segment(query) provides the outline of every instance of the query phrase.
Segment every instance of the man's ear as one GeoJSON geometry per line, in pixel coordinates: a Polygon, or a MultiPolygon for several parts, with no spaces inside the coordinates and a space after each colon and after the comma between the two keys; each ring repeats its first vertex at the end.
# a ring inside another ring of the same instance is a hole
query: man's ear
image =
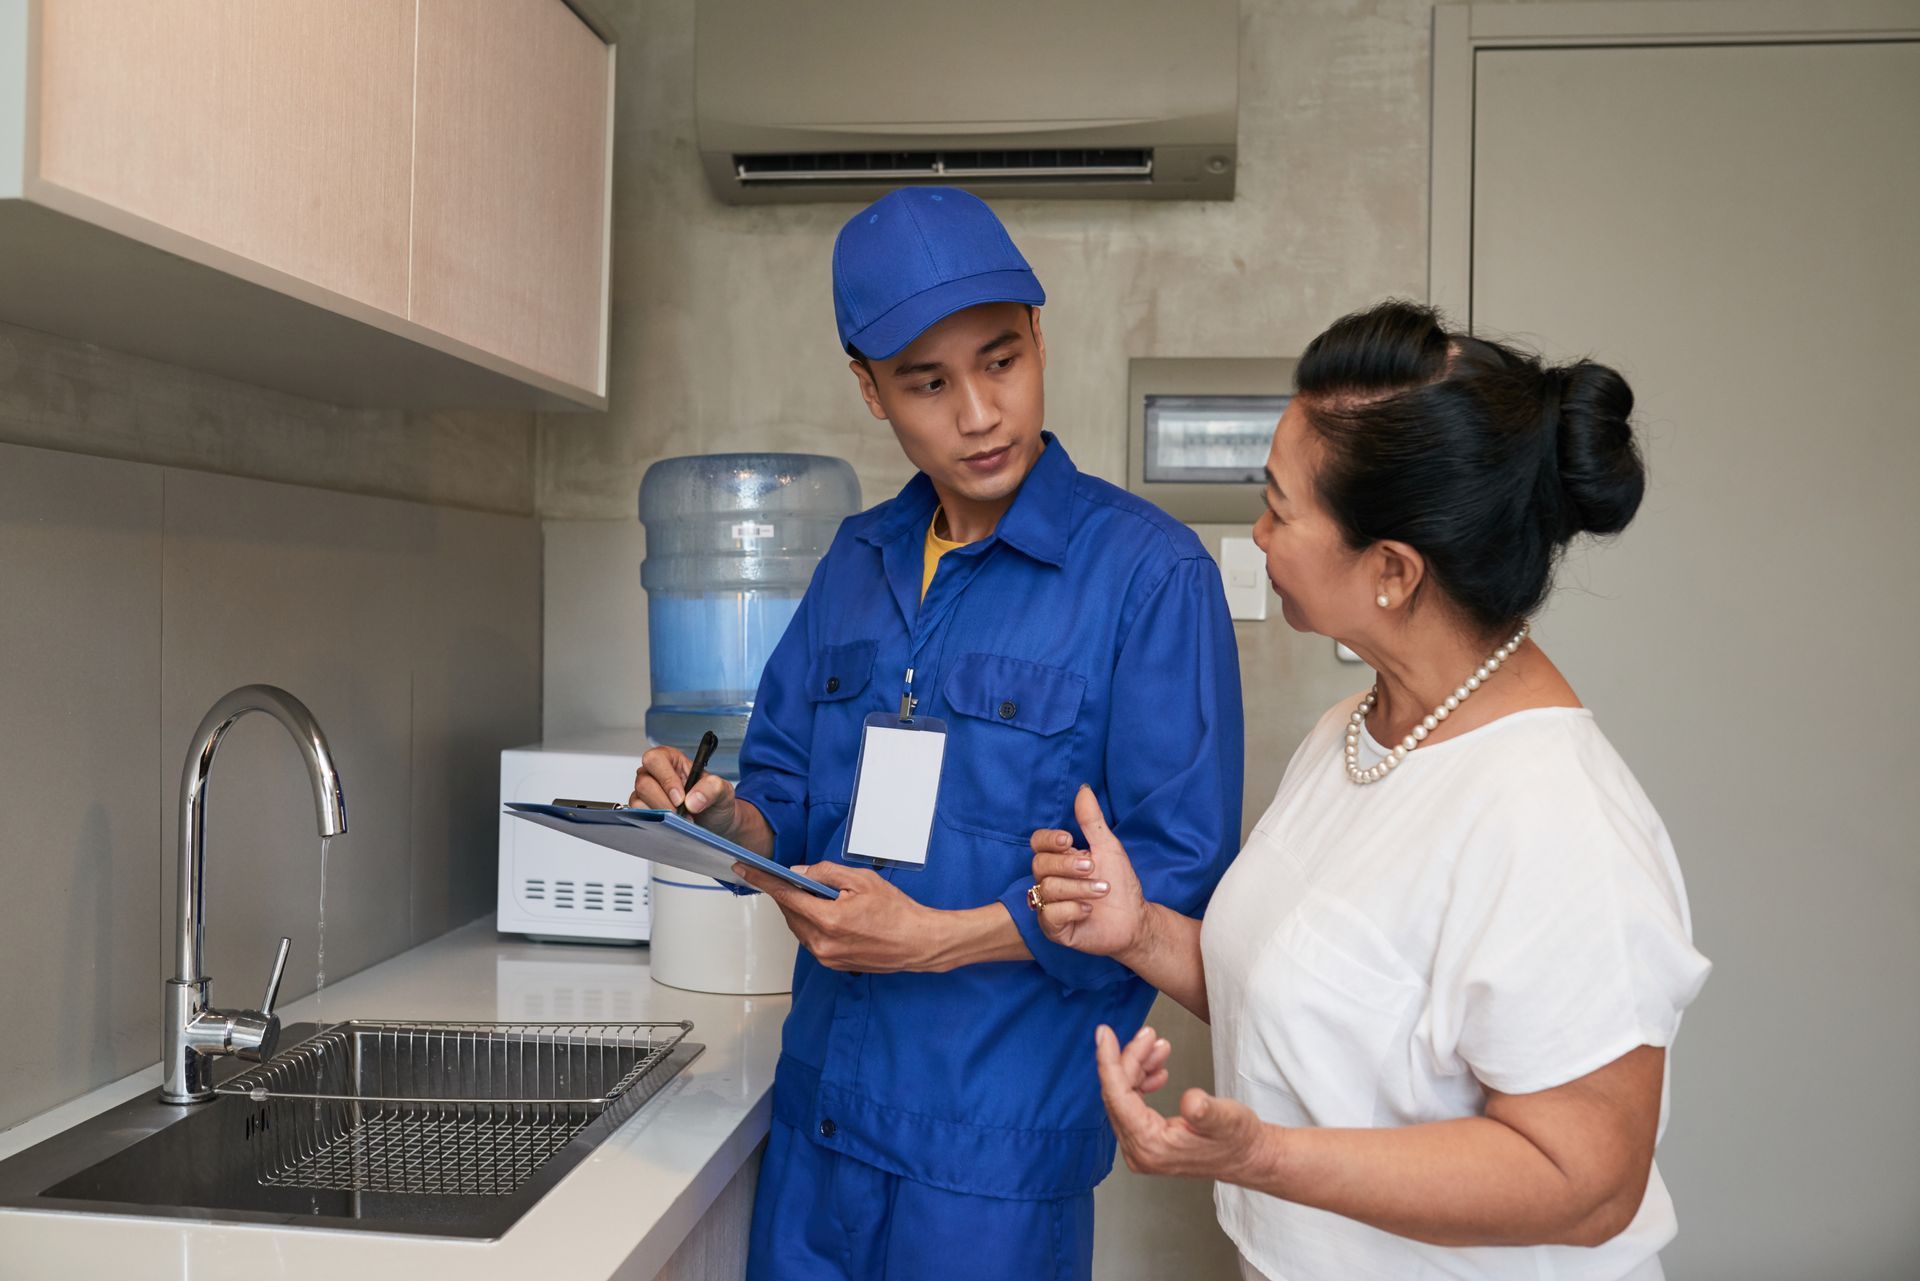
{"type": "Polygon", "coordinates": [[[889,416],[880,399],[876,381],[869,365],[862,360],[851,360],[848,365],[856,377],[862,397],[874,418],[881,421],[889,421],[889,416]]]}
{"type": "Polygon", "coordinates": [[[1039,307],[1029,304],[1030,331],[1032,335],[1041,369],[1044,370],[1046,363],[1046,347],[1039,316],[1039,307]]]}

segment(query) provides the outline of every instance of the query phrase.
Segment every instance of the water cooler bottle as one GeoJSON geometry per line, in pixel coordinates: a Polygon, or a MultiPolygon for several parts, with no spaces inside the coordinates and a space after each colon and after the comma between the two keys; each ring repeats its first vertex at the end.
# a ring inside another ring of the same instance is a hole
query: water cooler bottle
{"type": "MultiPolygon", "coordinates": [[[[690,752],[709,729],[720,739],[709,768],[729,779],[737,779],[740,749],[764,664],[787,627],[840,522],[860,507],[858,479],[846,461],[815,455],[740,452],[664,460],[649,468],[640,487],[639,515],[646,528],[646,554],[640,578],[647,593],[652,700],[646,718],[647,738],[690,752]]],[[[650,883],[653,978],[674,987],[736,993],[787,991],[797,945],[776,906],[763,896],[738,897],[711,880],[670,868],[655,868],[650,883]]]]}

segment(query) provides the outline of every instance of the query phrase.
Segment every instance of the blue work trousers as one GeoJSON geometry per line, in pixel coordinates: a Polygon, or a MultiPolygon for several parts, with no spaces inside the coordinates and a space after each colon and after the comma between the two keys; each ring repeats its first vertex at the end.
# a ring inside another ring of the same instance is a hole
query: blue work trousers
{"type": "Polygon", "coordinates": [[[747,1265],[747,1281],[1087,1281],[1092,1267],[1094,1206],[1091,1192],[1054,1200],[1013,1200],[951,1192],[918,1183],[835,1152],[777,1120],[773,1124],[758,1182],[747,1265]]]}

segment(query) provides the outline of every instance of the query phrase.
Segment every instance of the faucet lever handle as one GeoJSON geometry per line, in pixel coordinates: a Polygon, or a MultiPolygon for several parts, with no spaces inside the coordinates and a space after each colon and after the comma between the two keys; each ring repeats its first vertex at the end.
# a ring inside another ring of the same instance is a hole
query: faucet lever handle
{"type": "Polygon", "coordinates": [[[277,999],[290,949],[290,938],[283,936],[280,942],[277,955],[266,989],[264,998],[260,1010],[263,1015],[272,1015],[277,999]]]}

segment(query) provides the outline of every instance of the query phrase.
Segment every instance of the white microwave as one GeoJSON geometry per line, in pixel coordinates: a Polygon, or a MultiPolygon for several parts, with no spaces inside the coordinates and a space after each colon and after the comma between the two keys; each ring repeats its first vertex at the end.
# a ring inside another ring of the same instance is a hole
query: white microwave
{"type": "Polygon", "coordinates": [[[650,941],[649,863],[509,815],[503,808],[508,801],[548,803],[560,798],[625,802],[641,758],[651,743],[641,730],[621,730],[507,749],[501,752],[497,931],[538,939],[634,944],[650,941]]]}

